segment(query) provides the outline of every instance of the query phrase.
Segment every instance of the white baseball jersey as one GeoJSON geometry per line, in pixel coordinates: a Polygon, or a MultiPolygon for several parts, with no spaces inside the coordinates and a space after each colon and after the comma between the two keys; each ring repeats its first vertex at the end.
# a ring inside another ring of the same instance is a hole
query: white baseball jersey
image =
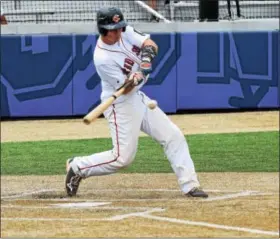
{"type": "MultiPolygon", "coordinates": [[[[116,43],[112,45],[107,45],[99,38],[96,45],[94,53],[94,62],[97,72],[101,78],[102,92],[101,97],[101,101],[111,96],[119,87],[123,85],[129,73],[137,71],[141,62],[140,55],[140,50],[145,40],[151,36],[148,34],[144,34],[135,30],[132,26],[127,26],[126,31],[121,33],[121,39],[116,43]]],[[[141,88],[145,82],[137,87],[130,93],[122,96],[117,99],[115,103],[123,101],[127,99],[134,92],[141,88]]]]}

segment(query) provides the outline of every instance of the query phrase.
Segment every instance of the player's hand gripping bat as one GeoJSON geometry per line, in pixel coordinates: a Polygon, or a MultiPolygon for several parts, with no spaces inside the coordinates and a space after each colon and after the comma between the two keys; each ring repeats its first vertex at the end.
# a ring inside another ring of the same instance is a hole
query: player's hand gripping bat
{"type": "Polygon", "coordinates": [[[90,112],[83,118],[83,122],[88,125],[89,124],[96,119],[108,108],[109,108],[116,99],[123,94],[124,94],[125,90],[133,85],[135,83],[132,81],[127,81],[124,85],[117,90],[113,95],[100,104],[90,112]]]}
{"type": "MultiPolygon", "coordinates": [[[[110,97],[100,104],[86,115],[83,119],[83,122],[88,125],[100,116],[104,111],[110,107],[117,98],[125,93],[128,88],[133,87],[131,86],[136,84],[135,83],[133,80],[129,80],[124,84],[110,97]]],[[[148,76],[147,74],[146,79],[148,79],[149,75],[148,76]]]]}

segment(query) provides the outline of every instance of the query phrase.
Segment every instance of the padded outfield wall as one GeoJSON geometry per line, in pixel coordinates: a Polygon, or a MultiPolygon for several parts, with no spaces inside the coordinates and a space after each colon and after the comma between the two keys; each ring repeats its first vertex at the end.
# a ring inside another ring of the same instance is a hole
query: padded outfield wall
{"type": "MultiPolygon", "coordinates": [[[[279,72],[279,31],[274,29],[268,30],[245,30],[224,30],[208,31],[203,29],[199,31],[192,30],[180,32],[176,31],[170,32],[165,31],[151,33],[151,37],[159,46],[160,51],[154,63],[154,70],[149,81],[143,89],[149,96],[157,100],[161,108],[168,113],[173,113],[179,110],[206,110],[250,108],[279,108],[278,94],[279,72]]],[[[84,115],[93,107],[98,104],[101,90],[100,81],[93,64],[92,56],[98,35],[94,32],[87,35],[83,32],[75,33],[34,34],[17,32],[19,34],[11,34],[11,27],[6,33],[1,35],[1,115],[5,117],[58,116],[69,116],[84,115]]]]}

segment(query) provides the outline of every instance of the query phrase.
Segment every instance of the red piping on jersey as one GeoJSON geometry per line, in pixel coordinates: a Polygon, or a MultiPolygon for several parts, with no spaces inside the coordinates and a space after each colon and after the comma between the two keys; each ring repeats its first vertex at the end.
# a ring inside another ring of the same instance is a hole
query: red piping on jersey
{"type": "Polygon", "coordinates": [[[80,170],[88,169],[90,168],[97,167],[103,165],[112,163],[116,161],[117,161],[117,160],[120,156],[120,149],[119,142],[118,127],[116,120],[116,116],[115,107],[116,106],[112,105],[113,106],[114,122],[116,129],[116,135],[117,151],[117,157],[111,161],[107,162],[94,165],[85,167],[84,168],[80,168],[80,170]]]}

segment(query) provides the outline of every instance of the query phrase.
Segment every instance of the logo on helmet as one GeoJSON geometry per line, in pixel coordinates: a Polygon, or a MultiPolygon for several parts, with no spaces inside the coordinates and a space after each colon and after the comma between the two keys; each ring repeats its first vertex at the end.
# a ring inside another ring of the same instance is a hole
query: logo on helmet
{"type": "Polygon", "coordinates": [[[118,15],[114,15],[113,20],[112,18],[113,22],[118,23],[120,20],[120,16],[118,15]]]}

